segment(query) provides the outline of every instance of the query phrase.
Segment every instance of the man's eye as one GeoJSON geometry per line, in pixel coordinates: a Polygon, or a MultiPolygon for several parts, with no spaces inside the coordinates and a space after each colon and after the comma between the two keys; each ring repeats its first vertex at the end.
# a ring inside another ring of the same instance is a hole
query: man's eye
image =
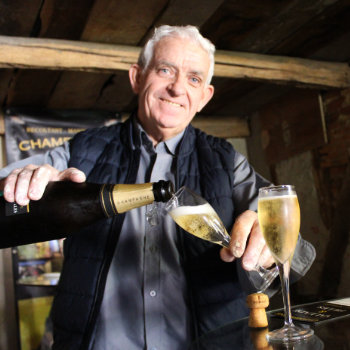
{"type": "Polygon", "coordinates": [[[190,81],[191,83],[196,85],[199,84],[200,84],[201,80],[199,78],[195,77],[190,77],[190,81]]]}
{"type": "Polygon", "coordinates": [[[161,68],[157,71],[159,71],[159,73],[164,74],[169,74],[170,72],[171,71],[167,68],[161,68]]]}

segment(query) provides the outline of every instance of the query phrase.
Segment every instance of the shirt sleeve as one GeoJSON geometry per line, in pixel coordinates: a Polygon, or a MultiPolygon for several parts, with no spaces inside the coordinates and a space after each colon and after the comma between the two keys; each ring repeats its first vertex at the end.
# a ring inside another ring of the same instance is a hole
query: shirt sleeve
{"type": "Polygon", "coordinates": [[[257,211],[258,191],[259,188],[271,185],[271,182],[264,178],[256,172],[243,155],[237,152],[235,159],[234,170],[234,180],[233,195],[235,207],[238,214],[242,213],[246,210],[250,210],[257,211]]]}
{"type": "Polygon", "coordinates": [[[68,162],[70,157],[69,145],[68,141],[61,146],[57,147],[42,154],[38,154],[12,163],[5,167],[0,170],[0,180],[6,177],[10,174],[12,170],[19,168],[25,167],[25,166],[30,164],[39,165],[48,164],[52,166],[58,170],[61,171],[65,170],[68,166],[68,162]]]}

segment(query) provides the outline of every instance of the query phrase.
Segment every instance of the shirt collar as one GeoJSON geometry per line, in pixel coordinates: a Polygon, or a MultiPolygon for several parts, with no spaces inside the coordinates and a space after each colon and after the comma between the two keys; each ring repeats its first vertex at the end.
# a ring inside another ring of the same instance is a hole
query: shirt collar
{"type": "Polygon", "coordinates": [[[169,153],[175,156],[177,147],[184,134],[184,130],[180,133],[169,139],[165,141],[161,142],[154,148],[152,141],[149,138],[147,134],[141,125],[138,121],[137,118],[133,118],[133,122],[135,133],[135,143],[141,146],[142,144],[148,151],[152,150],[154,152],[160,151],[164,149],[169,153]]]}

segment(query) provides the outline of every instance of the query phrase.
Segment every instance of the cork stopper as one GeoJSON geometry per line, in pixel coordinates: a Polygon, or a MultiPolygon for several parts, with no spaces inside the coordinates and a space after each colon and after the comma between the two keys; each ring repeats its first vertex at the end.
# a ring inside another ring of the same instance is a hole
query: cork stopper
{"type": "Polygon", "coordinates": [[[265,309],[269,304],[269,299],[267,295],[263,293],[254,293],[249,295],[248,294],[246,301],[248,306],[250,310],[250,313],[248,325],[251,328],[263,328],[268,326],[268,322],[266,313],[265,309]]]}

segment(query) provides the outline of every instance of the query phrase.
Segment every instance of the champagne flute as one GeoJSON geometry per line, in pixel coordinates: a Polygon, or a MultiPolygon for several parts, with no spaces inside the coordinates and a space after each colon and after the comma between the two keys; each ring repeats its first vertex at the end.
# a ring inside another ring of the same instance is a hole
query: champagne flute
{"type": "MultiPolygon", "coordinates": [[[[176,223],[187,232],[202,239],[215,243],[224,247],[228,247],[230,242],[231,237],[227,232],[225,227],[217,214],[210,204],[203,198],[192,191],[185,187],[181,187],[166,204],[165,209],[176,223]]],[[[254,269],[261,275],[262,281],[255,281],[255,288],[260,292],[264,292],[278,275],[278,268],[276,267],[268,270],[257,264],[254,269]]]]}
{"type": "Polygon", "coordinates": [[[264,236],[267,245],[278,267],[282,286],[282,291],[284,306],[284,326],[267,334],[267,339],[272,342],[281,343],[291,343],[305,339],[313,335],[313,330],[310,328],[306,329],[295,326],[292,322],[289,287],[289,278],[291,259],[296,246],[300,227],[300,210],[297,195],[294,186],[290,185],[281,185],[262,188],[259,190],[258,207],[258,212],[259,224],[264,236]]]}

